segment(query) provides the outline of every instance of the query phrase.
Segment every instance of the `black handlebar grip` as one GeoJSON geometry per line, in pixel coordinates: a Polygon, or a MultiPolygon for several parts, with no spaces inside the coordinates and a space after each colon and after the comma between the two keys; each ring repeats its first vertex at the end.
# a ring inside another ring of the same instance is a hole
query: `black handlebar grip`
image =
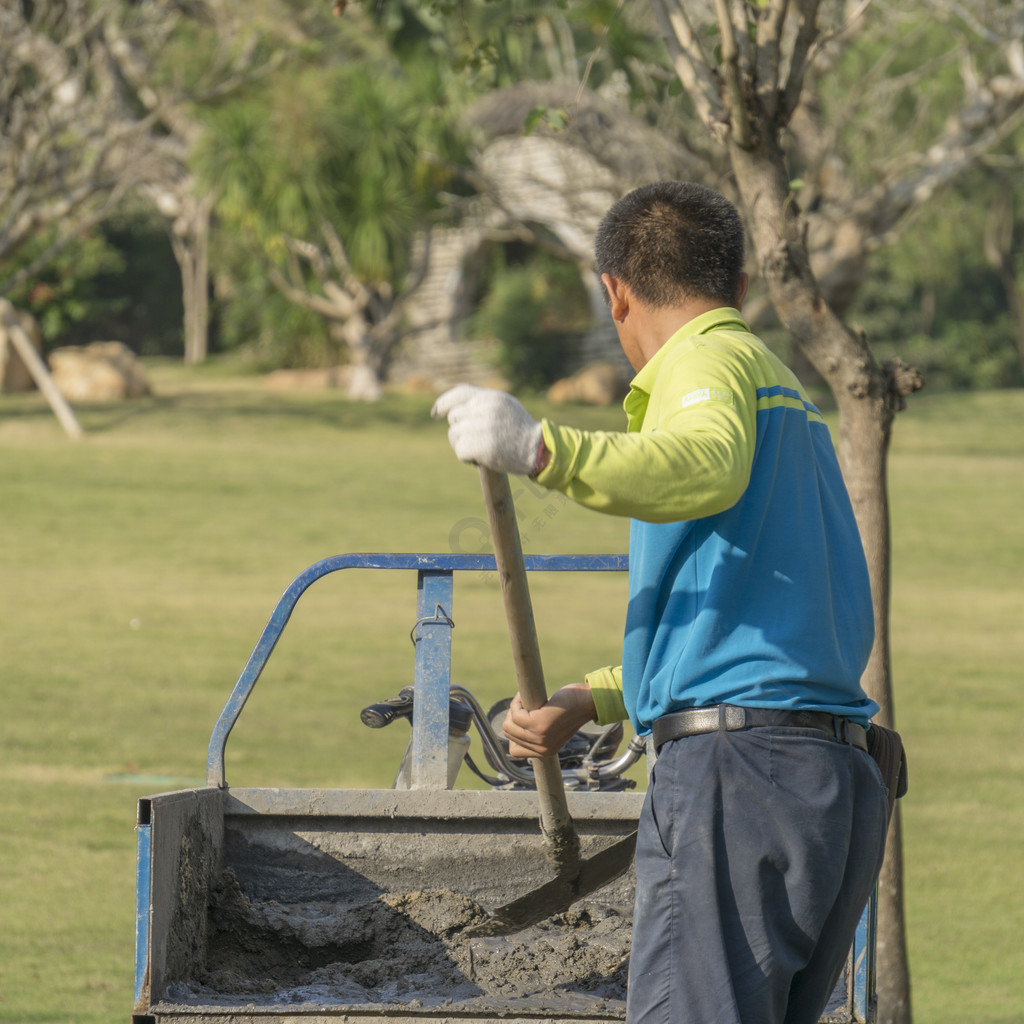
{"type": "Polygon", "coordinates": [[[390,724],[398,718],[412,717],[414,688],[410,686],[402,689],[398,695],[367,707],[360,712],[360,719],[363,724],[371,728],[381,728],[390,724]]]}

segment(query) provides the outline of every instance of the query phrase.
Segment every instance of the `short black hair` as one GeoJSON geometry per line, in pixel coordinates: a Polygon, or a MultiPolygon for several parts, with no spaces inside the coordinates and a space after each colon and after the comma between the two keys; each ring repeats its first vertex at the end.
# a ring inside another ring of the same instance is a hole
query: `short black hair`
{"type": "Polygon", "coordinates": [[[736,207],[721,194],[705,186],[689,182],[665,181],[640,186],[614,204],[600,223],[595,240],[596,269],[599,275],[606,273],[627,283],[639,301],[653,308],[662,308],[694,297],[732,306],[737,300],[744,263],[744,229],[736,207]]]}

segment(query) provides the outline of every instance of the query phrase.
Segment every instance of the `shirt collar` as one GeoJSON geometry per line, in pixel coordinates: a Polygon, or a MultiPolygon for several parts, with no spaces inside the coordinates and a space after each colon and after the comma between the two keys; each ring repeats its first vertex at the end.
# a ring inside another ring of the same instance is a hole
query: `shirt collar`
{"type": "Polygon", "coordinates": [[[721,307],[704,313],[691,320],[678,329],[637,373],[630,384],[630,390],[622,404],[628,420],[627,430],[637,431],[641,428],[655,380],[668,351],[689,338],[729,326],[735,329],[750,330],[739,311],[730,307],[721,307]]]}

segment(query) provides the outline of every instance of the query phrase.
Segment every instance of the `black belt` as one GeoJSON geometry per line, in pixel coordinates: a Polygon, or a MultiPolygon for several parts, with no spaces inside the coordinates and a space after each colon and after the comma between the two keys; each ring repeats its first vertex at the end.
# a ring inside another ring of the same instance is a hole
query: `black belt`
{"type": "Polygon", "coordinates": [[[705,707],[694,708],[663,716],[655,721],[652,728],[652,735],[656,749],[669,740],[718,731],[736,731],[758,726],[780,726],[796,728],[812,728],[829,733],[837,740],[867,751],[867,734],[864,728],[844,717],[816,711],[785,711],[722,704],[705,707]]]}

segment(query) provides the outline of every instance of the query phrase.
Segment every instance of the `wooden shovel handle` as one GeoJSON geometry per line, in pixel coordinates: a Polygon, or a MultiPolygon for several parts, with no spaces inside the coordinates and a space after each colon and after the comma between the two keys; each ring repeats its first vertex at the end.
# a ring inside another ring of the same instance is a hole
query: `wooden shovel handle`
{"type": "MultiPolygon", "coordinates": [[[[513,501],[507,475],[480,466],[480,474],[495,551],[496,563],[504,604],[519,692],[524,708],[534,710],[546,704],[547,696],[535,624],[513,501]]],[[[560,871],[578,870],[579,860],[578,838],[569,814],[558,757],[531,758],[541,809],[541,830],[553,847],[552,854],[560,871]]]]}

